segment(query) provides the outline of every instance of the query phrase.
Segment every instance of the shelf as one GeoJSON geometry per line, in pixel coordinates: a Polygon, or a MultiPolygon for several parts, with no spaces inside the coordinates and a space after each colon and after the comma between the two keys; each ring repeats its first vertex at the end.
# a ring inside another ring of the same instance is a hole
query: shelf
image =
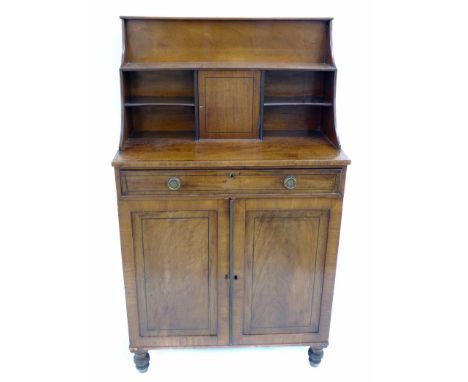
{"type": "Polygon", "coordinates": [[[332,106],[334,102],[322,99],[321,97],[313,97],[302,96],[298,97],[265,97],[264,102],[264,107],[277,106],[332,106]]]}
{"type": "Polygon", "coordinates": [[[152,106],[174,106],[195,107],[194,97],[130,97],[124,101],[124,105],[127,107],[152,106]]]}
{"type": "Polygon", "coordinates": [[[253,69],[276,70],[301,70],[324,71],[336,71],[336,67],[332,65],[321,63],[295,62],[276,62],[272,61],[266,62],[262,62],[248,61],[244,62],[222,61],[213,61],[193,62],[187,61],[179,62],[175,61],[173,62],[159,62],[137,63],[128,63],[122,64],[121,69],[124,71],[142,71],[179,69],[195,70],[200,69],[253,69]]]}
{"type": "Polygon", "coordinates": [[[263,133],[263,139],[270,138],[283,138],[287,139],[295,137],[296,138],[318,138],[323,137],[323,133],[319,131],[309,131],[298,128],[296,131],[293,126],[291,129],[285,130],[265,130],[263,133]]]}
{"type": "Polygon", "coordinates": [[[195,131],[133,131],[131,135],[126,142],[126,146],[128,147],[144,145],[150,145],[155,143],[153,142],[176,142],[180,143],[187,142],[191,142],[195,141],[195,131]]]}
{"type": "Polygon", "coordinates": [[[179,106],[194,107],[195,103],[193,97],[129,97],[123,104],[128,107],[149,106],[179,106]]]}
{"type": "Polygon", "coordinates": [[[277,167],[294,166],[299,168],[308,167],[320,167],[339,166],[349,164],[349,160],[343,152],[332,144],[329,139],[321,135],[314,137],[290,137],[286,140],[282,137],[264,137],[264,141],[256,140],[208,140],[198,141],[188,137],[177,141],[163,139],[147,141],[147,145],[130,147],[123,151],[118,152],[112,164],[117,167],[134,168],[140,169],[145,168],[213,168],[228,168],[249,166],[254,167],[277,167]]]}

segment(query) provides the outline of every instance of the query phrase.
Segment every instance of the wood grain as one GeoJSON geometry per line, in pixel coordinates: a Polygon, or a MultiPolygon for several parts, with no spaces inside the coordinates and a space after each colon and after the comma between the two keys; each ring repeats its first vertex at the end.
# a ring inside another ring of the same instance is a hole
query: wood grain
{"type": "Polygon", "coordinates": [[[333,291],[341,214],[341,200],[316,198],[302,199],[239,199],[235,201],[234,222],[234,272],[238,279],[234,283],[233,306],[233,344],[240,345],[326,342],[328,338],[333,291]],[[253,227],[255,217],[263,218],[264,223],[253,227]],[[286,224],[287,217],[297,219],[295,223],[286,224]],[[295,288],[302,285],[304,289],[302,296],[295,288]],[[309,270],[301,274],[301,268],[309,270]],[[302,329],[288,327],[297,325],[302,329]],[[261,263],[255,265],[255,259],[261,263]],[[315,236],[310,232],[315,229],[315,236]],[[303,241],[310,242],[305,246],[303,241]],[[309,282],[308,288],[303,286],[309,282]],[[302,242],[294,243],[295,239],[302,242]],[[290,302],[291,297],[296,303],[290,302]],[[313,258],[315,263],[312,267],[313,258]]]}
{"type": "Polygon", "coordinates": [[[301,138],[289,137],[285,139],[281,137],[265,137],[263,141],[202,141],[196,142],[190,139],[183,142],[164,141],[141,147],[134,147],[117,153],[112,163],[115,167],[126,168],[209,168],[270,167],[320,167],[341,166],[349,164],[349,160],[342,150],[337,149],[325,137],[301,138]]]}
{"type": "Polygon", "coordinates": [[[128,90],[127,96],[132,97],[142,96],[153,97],[194,97],[194,78],[192,70],[165,70],[161,71],[150,71],[142,72],[138,71],[124,72],[125,85],[128,90]]]}
{"type": "Polygon", "coordinates": [[[184,170],[156,171],[152,170],[146,171],[138,170],[131,171],[125,170],[121,171],[122,196],[138,196],[167,194],[172,196],[203,193],[233,194],[248,193],[275,193],[292,195],[297,193],[322,194],[332,194],[339,195],[341,173],[342,169],[278,170],[237,170],[233,169],[228,171],[194,170],[190,171],[184,170]],[[173,191],[168,188],[167,182],[170,177],[177,177],[181,183],[180,189],[173,191]],[[286,189],[283,183],[285,178],[291,175],[295,176],[297,184],[293,190],[286,189]]]}
{"type": "Polygon", "coordinates": [[[274,61],[276,62],[260,61],[212,61],[206,60],[204,61],[182,61],[160,62],[134,63],[125,63],[121,65],[121,70],[125,72],[130,71],[149,71],[162,70],[166,71],[173,70],[194,70],[198,69],[209,70],[243,70],[247,69],[264,70],[306,70],[332,72],[336,71],[336,66],[324,63],[306,62],[274,61]]]}
{"type": "Polygon", "coordinates": [[[260,71],[198,71],[200,138],[220,138],[224,139],[231,138],[259,138],[260,93],[260,71]]]}
{"type": "Polygon", "coordinates": [[[286,136],[301,133],[305,135],[312,135],[319,130],[321,120],[321,116],[323,108],[319,106],[297,105],[284,105],[282,106],[274,106],[265,108],[263,116],[263,131],[264,137],[268,137],[271,132],[281,132],[286,136]]]}
{"type": "Polygon", "coordinates": [[[265,76],[265,97],[290,97],[299,96],[324,97],[324,83],[331,74],[326,72],[308,71],[266,71],[265,76]]]}
{"type": "Polygon", "coordinates": [[[167,106],[143,106],[128,108],[127,113],[129,117],[130,131],[130,137],[138,136],[140,132],[156,131],[157,132],[191,131],[194,138],[195,132],[194,107],[167,106]]]}
{"type": "Polygon", "coordinates": [[[217,306],[216,301],[216,257],[217,217],[215,211],[169,211],[167,212],[136,212],[132,214],[135,245],[138,289],[143,292],[139,294],[140,335],[145,336],[216,335],[217,306]],[[173,240],[180,236],[184,236],[186,240],[173,240]]]}
{"type": "Polygon", "coordinates": [[[279,106],[333,106],[333,101],[326,99],[322,97],[302,96],[293,96],[289,97],[264,97],[264,107],[279,106]]]}
{"type": "Polygon", "coordinates": [[[251,211],[246,211],[246,224],[244,284],[243,335],[262,334],[313,333],[318,332],[324,261],[328,226],[328,210],[290,210],[286,211],[270,210],[257,210],[254,205],[251,211]]]}
{"type": "Polygon", "coordinates": [[[195,102],[193,97],[165,97],[156,96],[158,97],[144,96],[138,96],[136,97],[128,97],[125,101],[125,106],[128,107],[153,106],[176,106],[193,107],[195,106],[195,102]]]}
{"type": "Polygon", "coordinates": [[[125,274],[125,282],[130,333],[130,347],[135,348],[147,348],[157,346],[187,346],[228,344],[228,286],[223,276],[229,272],[228,219],[228,206],[226,200],[168,201],[157,201],[119,202],[119,209],[122,250],[125,274]]]}
{"type": "Polygon", "coordinates": [[[324,54],[329,44],[326,31],[330,20],[213,20],[126,19],[126,42],[124,62],[135,63],[203,62],[207,61],[222,62],[243,62],[248,64],[265,62],[312,63],[324,63],[324,54]]]}

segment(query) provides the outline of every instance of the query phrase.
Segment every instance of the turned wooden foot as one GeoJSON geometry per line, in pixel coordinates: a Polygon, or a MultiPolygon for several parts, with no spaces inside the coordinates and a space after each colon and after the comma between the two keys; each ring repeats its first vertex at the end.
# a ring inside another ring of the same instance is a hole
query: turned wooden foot
{"type": "Polygon", "coordinates": [[[309,362],[312,367],[317,367],[320,363],[323,356],[324,352],[322,348],[316,348],[310,347],[308,351],[309,358],[309,362]]]}
{"type": "Polygon", "coordinates": [[[139,372],[144,373],[148,370],[149,366],[150,357],[148,352],[145,350],[139,350],[134,353],[134,361],[136,368],[139,372]]]}

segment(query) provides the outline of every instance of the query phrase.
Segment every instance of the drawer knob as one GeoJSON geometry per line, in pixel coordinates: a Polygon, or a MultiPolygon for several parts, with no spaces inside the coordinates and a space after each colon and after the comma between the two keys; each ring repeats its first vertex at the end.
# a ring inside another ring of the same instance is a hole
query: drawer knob
{"type": "Polygon", "coordinates": [[[289,175],[291,176],[286,176],[284,179],[283,184],[286,189],[291,190],[295,189],[297,184],[297,180],[295,176],[289,175]]]}
{"type": "Polygon", "coordinates": [[[174,191],[180,189],[180,187],[181,183],[179,178],[177,177],[170,177],[167,182],[167,185],[169,189],[174,191]]]}

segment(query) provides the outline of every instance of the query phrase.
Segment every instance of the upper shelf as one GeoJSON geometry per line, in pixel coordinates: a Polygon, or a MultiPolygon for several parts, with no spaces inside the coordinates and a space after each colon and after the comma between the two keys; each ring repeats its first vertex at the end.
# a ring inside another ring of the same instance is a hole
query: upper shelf
{"type": "Polygon", "coordinates": [[[295,62],[260,62],[252,61],[248,62],[218,61],[210,61],[198,62],[183,61],[179,62],[160,62],[138,63],[126,63],[120,66],[123,71],[141,71],[162,70],[179,69],[177,70],[216,69],[253,69],[276,70],[300,70],[323,71],[336,71],[336,67],[332,65],[324,63],[309,63],[305,62],[301,63],[295,62]]]}
{"type": "Polygon", "coordinates": [[[138,97],[129,97],[123,102],[126,107],[151,106],[180,106],[195,107],[194,97],[154,97],[140,96],[138,97]]]}
{"type": "Polygon", "coordinates": [[[265,97],[264,102],[264,107],[275,106],[332,106],[333,102],[329,100],[325,100],[325,99],[321,97],[300,96],[298,97],[265,97]]]}

